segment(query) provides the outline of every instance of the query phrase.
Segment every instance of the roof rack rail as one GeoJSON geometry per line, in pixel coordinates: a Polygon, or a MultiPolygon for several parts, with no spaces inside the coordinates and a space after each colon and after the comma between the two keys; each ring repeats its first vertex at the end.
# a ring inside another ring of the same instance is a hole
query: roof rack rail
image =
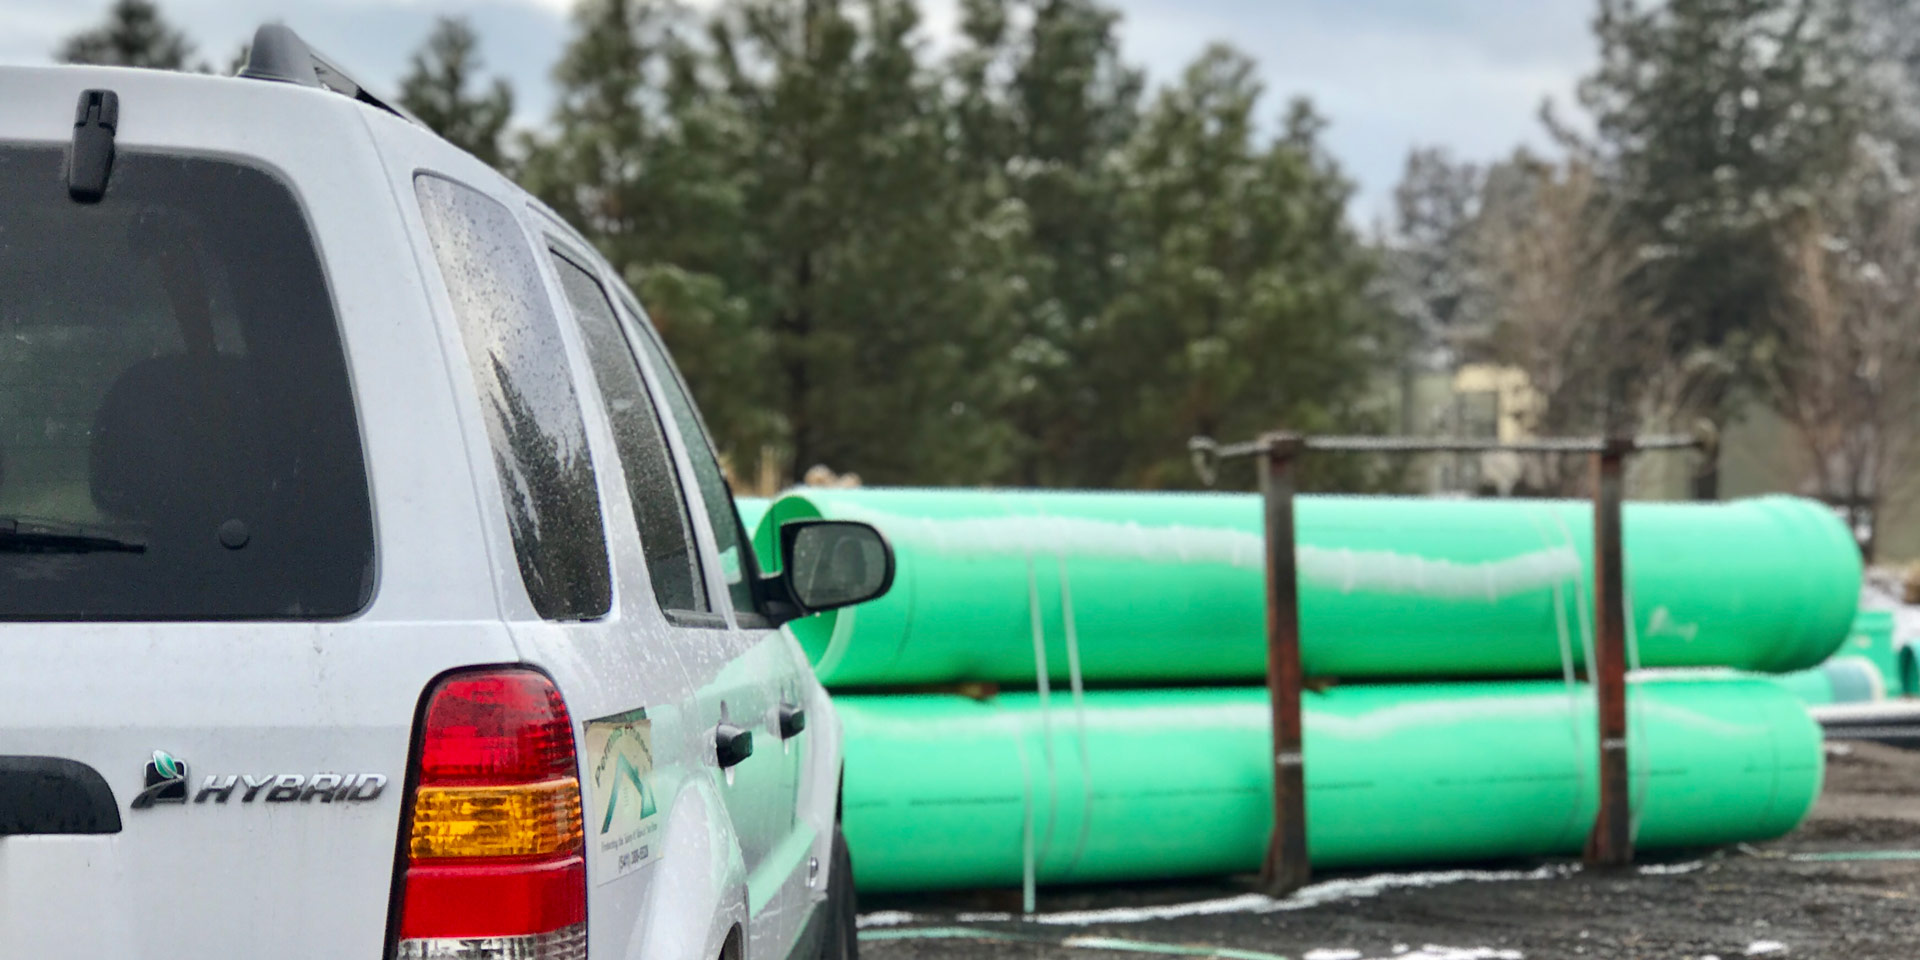
{"type": "Polygon", "coordinates": [[[236,74],[243,78],[282,82],[332,91],[386,111],[421,126],[426,125],[404,108],[376,97],[362,84],[350,77],[333,62],[317,53],[290,28],[283,24],[269,23],[258,28],[250,48],[247,64],[236,74]]]}

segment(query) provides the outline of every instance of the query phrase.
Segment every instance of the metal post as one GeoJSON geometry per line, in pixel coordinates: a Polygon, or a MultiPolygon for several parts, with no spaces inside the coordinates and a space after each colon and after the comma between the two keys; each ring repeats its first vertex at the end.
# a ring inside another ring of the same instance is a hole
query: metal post
{"type": "Polygon", "coordinates": [[[1281,897],[1305,885],[1310,875],[1306,838],[1306,797],[1304,785],[1302,703],[1303,674],[1301,662],[1294,517],[1295,479],[1292,466],[1304,447],[1300,436],[1270,433],[1261,439],[1262,487],[1265,513],[1267,678],[1271,704],[1274,769],[1274,826],[1262,868],[1262,887],[1269,896],[1281,897]]]}
{"type": "Polygon", "coordinates": [[[1623,576],[1622,502],[1624,465],[1635,444],[1629,438],[1609,437],[1594,458],[1594,533],[1595,663],[1589,665],[1598,705],[1600,795],[1598,814],[1584,852],[1587,864],[1598,866],[1625,866],[1633,861],[1627,744],[1626,673],[1626,615],[1623,576]]]}
{"type": "Polygon", "coordinates": [[[1588,864],[1625,865],[1632,862],[1626,697],[1626,623],[1621,516],[1625,462],[1635,451],[1700,449],[1704,438],[1676,435],[1541,438],[1514,442],[1484,439],[1340,436],[1303,436],[1270,432],[1254,442],[1219,444],[1207,437],[1193,437],[1188,444],[1198,473],[1211,486],[1218,461],[1252,456],[1260,459],[1266,523],[1268,682],[1272,712],[1274,759],[1274,828],[1263,864],[1262,883],[1268,894],[1280,896],[1304,886],[1309,877],[1302,747],[1302,671],[1294,526],[1295,460],[1306,451],[1393,454],[1512,451],[1539,454],[1591,453],[1594,457],[1594,542],[1595,652],[1588,669],[1598,701],[1600,809],[1585,850],[1588,864]]]}

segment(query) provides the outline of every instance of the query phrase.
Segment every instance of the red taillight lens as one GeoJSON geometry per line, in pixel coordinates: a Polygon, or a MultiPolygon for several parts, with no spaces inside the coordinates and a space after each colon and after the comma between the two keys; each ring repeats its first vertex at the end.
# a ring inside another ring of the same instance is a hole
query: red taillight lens
{"type": "Polygon", "coordinates": [[[578,856],[552,864],[499,866],[476,864],[452,865],[414,865],[409,872],[406,908],[401,929],[402,940],[439,939],[507,938],[560,930],[585,921],[583,861],[578,856]]]}
{"type": "Polygon", "coordinates": [[[537,960],[584,958],[586,888],[577,761],[570,717],[558,692],[546,676],[522,668],[459,674],[442,680],[430,695],[420,734],[420,769],[408,805],[408,862],[402,893],[399,958],[459,957],[537,960]]]}
{"type": "Polygon", "coordinates": [[[423,785],[470,784],[508,784],[541,781],[576,774],[573,734],[569,715],[557,690],[545,676],[529,671],[503,671],[450,677],[442,682],[430,702],[423,729],[419,781],[423,785]]]}

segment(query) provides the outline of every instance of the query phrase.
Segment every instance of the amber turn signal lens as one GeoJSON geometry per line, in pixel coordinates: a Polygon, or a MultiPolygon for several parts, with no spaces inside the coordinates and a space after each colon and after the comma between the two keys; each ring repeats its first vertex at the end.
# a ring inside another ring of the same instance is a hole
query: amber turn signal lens
{"type": "Polygon", "coordinates": [[[409,847],[414,860],[483,857],[534,857],[579,850],[583,847],[579,782],[570,777],[522,785],[498,786],[421,786],[416,791],[409,847]]]}

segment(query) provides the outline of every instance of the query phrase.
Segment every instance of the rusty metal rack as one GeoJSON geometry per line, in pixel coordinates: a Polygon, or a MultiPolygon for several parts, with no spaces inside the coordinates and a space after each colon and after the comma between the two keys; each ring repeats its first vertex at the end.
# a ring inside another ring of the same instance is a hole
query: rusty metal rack
{"type": "Polygon", "coordinates": [[[1263,863],[1262,884],[1268,895],[1281,896],[1305,885],[1310,877],[1306,832],[1302,707],[1303,675],[1300,653],[1300,629],[1294,505],[1297,489],[1295,464],[1303,454],[1325,452],[1395,454],[1456,453],[1590,454],[1593,458],[1595,663],[1587,665],[1598,703],[1600,790],[1598,814],[1584,851],[1586,863],[1598,866],[1625,866],[1633,861],[1627,751],[1626,626],[1621,515],[1626,460],[1636,452],[1702,449],[1709,443],[1704,437],[1671,435],[1547,438],[1519,441],[1352,436],[1310,436],[1274,431],[1249,442],[1221,444],[1203,436],[1188,443],[1201,478],[1211,485],[1219,460],[1259,458],[1265,517],[1267,678],[1273,718],[1274,826],[1263,863]]]}

